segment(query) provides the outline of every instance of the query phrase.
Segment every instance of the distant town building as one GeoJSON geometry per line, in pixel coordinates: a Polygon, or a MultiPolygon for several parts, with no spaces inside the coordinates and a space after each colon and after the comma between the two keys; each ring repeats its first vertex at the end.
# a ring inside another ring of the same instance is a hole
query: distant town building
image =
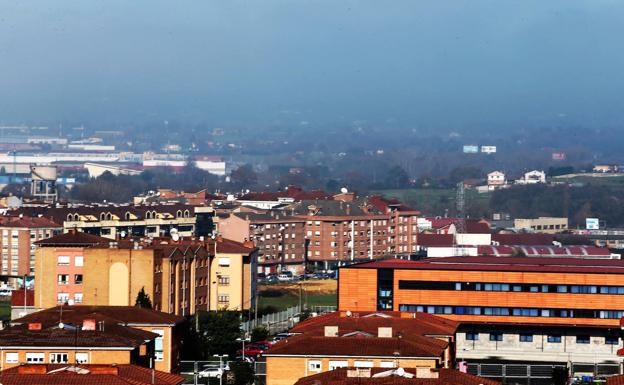
{"type": "Polygon", "coordinates": [[[546,183],[546,175],[544,171],[537,170],[533,170],[526,173],[519,179],[514,182],[517,184],[525,185],[529,184],[533,184],[546,183]]]}
{"type": "Polygon", "coordinates": [[[548,233],[552,234],[559,233],[568,229],[568,217],[539,217],[537,218],[516,218],[514,221],[514,229],[523,230],[535,232],[548,233]]]}
{"type": "Polygon", "coordinates": [[[487,145],[483,145],[485,146],[481,146],[481,153],[490,154],[496,153],[497,151],[497,147],[495,146],[487,145]]]}
{"type": "Polygon", "coordinates": [[[506,184],[506,180],[505,175],[503,172],[499,171],[494,171],[487,174],[487,184],[488,188],[493,189],[502,186],[506,184]]]}
{"type": "Polygon", "coordinates": [[[604,164],[598,164],[600,165],[595,165],[592,170],[595,173],[615,173],[619,172],[619,168],[618,165],[604,164]]]}
{"type": "Polygon", "coordinates": [[[463,153],[468,153],[472,154],[480,152],[479,151],[479,146],[475,145],[464,145],[463,148],[463,153]]]}

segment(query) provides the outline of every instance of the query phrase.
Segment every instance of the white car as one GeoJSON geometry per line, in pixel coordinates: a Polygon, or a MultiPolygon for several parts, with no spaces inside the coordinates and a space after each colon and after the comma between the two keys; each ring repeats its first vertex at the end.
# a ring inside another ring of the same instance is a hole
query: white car
{"type": "Polygon", "coordinates": [[[292,274],[288,274],[282,273],[283,274],[279,274],[277,278],[280,281],[292,281],[293,279],[293,278],[292,274]]]}
{"type": "Polygon", "coordinates": [[[225,366],[220,368],[217,364],[217,366],[211,365],[206,365],[202,371],[198,372],[198,377],[201,378],[221,378],[221,377],[225,372],[230,370],[228,365],[226,364],[225,366]]]}

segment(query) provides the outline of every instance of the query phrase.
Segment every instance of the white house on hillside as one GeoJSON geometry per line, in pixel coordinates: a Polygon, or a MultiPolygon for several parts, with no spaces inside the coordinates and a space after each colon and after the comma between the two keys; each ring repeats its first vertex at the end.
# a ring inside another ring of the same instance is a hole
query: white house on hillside
{"type": "Polygon", "coordinates": [[[523,177],[515,181],[516,184],[531,184],[546,183],[546,175],[544,171],[537,170],[533,170],[528,172],[523,175],[523,177]]]}

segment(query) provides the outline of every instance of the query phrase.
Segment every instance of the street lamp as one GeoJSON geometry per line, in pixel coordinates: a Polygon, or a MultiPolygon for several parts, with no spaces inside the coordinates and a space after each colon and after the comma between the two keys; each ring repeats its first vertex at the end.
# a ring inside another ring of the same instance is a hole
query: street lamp
{"type": "Polygon", "coordinates": [[[223,385],[223,376],[224,372],[223,359],[225,357],[227,357],[227,355],[223,355],[215,354],[214,357],[218,357],[219,359],[219,372],[220,385],[223,385]]]}

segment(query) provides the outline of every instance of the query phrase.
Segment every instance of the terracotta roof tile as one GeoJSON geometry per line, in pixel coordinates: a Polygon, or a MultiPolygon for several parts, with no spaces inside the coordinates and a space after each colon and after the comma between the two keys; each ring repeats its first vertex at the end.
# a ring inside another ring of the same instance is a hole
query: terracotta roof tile
{"type": "MultiPolygon", "coordinates": [[[[501,383],[496,381],[464,373],[451,369],[438,369],[438,378],[410,378],[394,375],[383,377],[372,377],[368,378],[356,377],[347,377],[348,368],[342,368],[302,378],[295,383],[295,385],[312,385],[316,384],[331,385],[477,385],[481,384],[488,385],[497,385],[501,383]]],[[[373,375],[390,370],[385,368],[371,368],[371,374],[373,375]]],[[[406,372],[414,374],[414,369],[404,369],[406,372]]]]}

